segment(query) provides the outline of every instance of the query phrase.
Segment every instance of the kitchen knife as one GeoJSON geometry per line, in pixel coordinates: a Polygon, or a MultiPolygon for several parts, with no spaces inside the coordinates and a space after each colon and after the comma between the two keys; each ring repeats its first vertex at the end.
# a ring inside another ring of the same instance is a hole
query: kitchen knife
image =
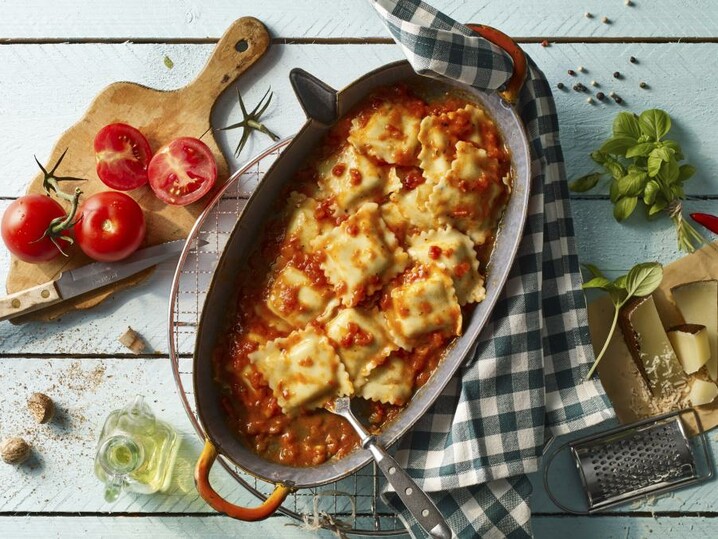
{"type": "Polygon", "coordinates": [[[139,250],[120,262],[96,262],[64,272],[55,280],[0,298],[0,321],[9,319],[38,310],[131,276],[143,270],[167,260],[178,257],[184,248],[185,240],[174,240],[139,250]]]}

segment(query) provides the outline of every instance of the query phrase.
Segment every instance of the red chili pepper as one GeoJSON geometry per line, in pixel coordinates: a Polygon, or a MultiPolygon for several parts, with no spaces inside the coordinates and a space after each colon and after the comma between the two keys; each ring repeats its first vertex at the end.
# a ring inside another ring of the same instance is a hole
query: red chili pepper
{"type": "Polygon", "coordinates": [[[704,213],[692,213],[690,215],[693,220],[702,225],[709,230],[714,233],[718,233],[718,216],[713,215],[704,213]]]}

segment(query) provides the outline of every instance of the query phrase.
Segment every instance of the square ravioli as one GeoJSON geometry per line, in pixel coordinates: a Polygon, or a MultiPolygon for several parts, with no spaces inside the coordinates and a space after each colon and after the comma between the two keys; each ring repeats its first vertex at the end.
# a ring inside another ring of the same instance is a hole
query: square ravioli
{"type": "Polygon", "coordinates": [[[326,337],[313,327],[294,332],[287,337],[270,341],[248,356],[251,362],[265,378],[283,412],[289,415],[294,415],[302,409],[308,410],[323,406],[328,401],[337,396],[351,395],[354,391],[346,371],[340,359],[326,337]]]}
{"type": "Polygon", "coordinates": [[[422,120],[418,137],[421,144],[421,149],[419,156],[420,165],[427,178],[436,181],[449,170],[456,154],[456,144],[460,141],[470,142],[477,145],[481,143],[480,123],[487,120],[484,112],[476,106],[469,104],[460,109],[427,116],[422,120]]]}
{"type": "Polygon", "coordinates": [[[418,137],[423,107],[409,106],[401,102],[395,103],[385,101],[373,107],[372,112],[369,116],[363,115],[356,117],[352,122],[349,134],[348,140],[357,150],[378,160],[385,163],[409,166],[416,164],[419,147],[418,137]]]}
{"type": "Polygon", "coordinates": [[[412,350],[425,334],[438,332],[444,337],[461,335],[462,317],[461,308],[457,299],[452,281],[441,268],[435,265],[417,265],[405,273],[398,284],[389,290],[388,295],[382,302],[389,330],[394,341],[406,350],[412,350]]]}
{"type": "Polygon", "coordinates": [[[387,183],[386,170],[375,163],[355,149],[352,145],[348,143],[341,152],[323,161],[318,165],[319,191],[316,196],[322,200],[332,198],[337,215],[345,215],[351,213],[365,202],[380,201],[384,194],[385,187],[387,183]]]}
{"type": "Polygon", "coordinates": [[[289,238],[295,238],[301,247],[305,252],[309,251],[310,242],[315,238],[332,227],[332,224],[326,219],[321,220],[316,218],[318,205],[316,200],[298,192],[291,192],[288,203],[288,220],[286,230],[286,236],[289,238]]]}
{"type": "Polygon", "coordinates": [[[331,296],[326,288],[318,287],[307,274],[289,264],[279,271],[271,284],[266,302],[267,307],[272,313],[291,326],[297,328],[301,328],[335,306],[337,302],[332,302],[331,296]]]}
{"type": "Polygon", "coordinates": [[[449,224],[467,234],[475,244],[481,245],[488,241],[496,227],[508,199],[509,188],[502,180],[494,181],[487,179],[491,177],[499,177],[495,174],[486,174],[498,168],[498,160],[488,157],[486,151],[465,142],[457,142],[456,147],[456,157],[449,170],[438,182],[429,198],[429,208],[441,223],[449,224]]]}
{"type": "Polygon", "coordinates": [[[453,281],[456,294],[460,305],[482,301],[485,297],[484,278],[479,272],[479,265],[473,243],[469,237],[450,227],[427,231],[409,238],[407,251],[412,259],[426,265],[431,264],[437,264],[444,268],[453,281]]]}
{"type": "Polygon", "coordinates": [[[377,203],[366,203],[339,226],[315,239],[311,245],[313,250],[324,254],[322,267],[328,280],[332,284],[343,305],[351,308],[379,289],[394,276],[403,271],[408,261],[408,255],[401,249],[396,238],[383,221],[377,203]]]}
{"type": "Polygon", "coordinates": [[[355,389],[361,387],[372,370],[385,361],[386,357],[397,347],[391,340],[383,317],[376,309],[370,310],[353,308],[341,310],[338,315],[326,324],[325,331],[340,357],[347,371],[355,389]]]}
{"type": "Polygon", "coordinates": [[[404,359],[392,354],[385,363],[373,370],[365,384],[356,393],[366,399],[396,405],[403,405],[408,401],[412,394],[414,378],[404,359]]]}

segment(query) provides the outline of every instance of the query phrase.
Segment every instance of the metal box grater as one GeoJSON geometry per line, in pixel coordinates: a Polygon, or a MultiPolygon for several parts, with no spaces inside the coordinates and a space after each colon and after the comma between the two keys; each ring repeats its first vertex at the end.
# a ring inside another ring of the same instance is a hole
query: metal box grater
{"type": "Polygon", "coordinates": [[[548,460],[545,469],[546,489],[554,503],[571,512],[578,512],[565,507],[556,500],[548,488],[547,475],[552,459],[564,448],[568,446],[577,467],[587,497],[588,511],[579,511],[584,514],[599,510],[649,494],[653,494],[697,482],[713,476],[705,438],[702,430],[694,443],[702,448],[702,457],[700,465],[697,461],[694,446],[687,436],[681,416],[685,413],[693,413],[700,428],[698,416],[693,409],[674,412],[614,429],[565,444],[556,450],[548,460]],[[708,470],[701,474],[700,469],[708,470]]]}

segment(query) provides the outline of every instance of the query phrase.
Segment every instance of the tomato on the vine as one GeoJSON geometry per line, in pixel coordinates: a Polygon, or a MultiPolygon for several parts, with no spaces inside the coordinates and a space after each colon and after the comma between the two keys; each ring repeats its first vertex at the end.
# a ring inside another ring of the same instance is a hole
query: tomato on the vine
{"type": "Polygon", "coordinates": [[[29,194],[21,197],[11,203],[5,211],[2,218],[1,231],[3,240],[10,252],[23,261],[33,263],[48,261],[53,259],[61,253],[60,248],[68,247],[71,243],[59,236],[53,237],[51,227],[53,222],[58,223],[66,217],[66,212],[60,204],[48,196],[37,194],[29,194]]]}
{"type": "Polygon", "coordinates": [[[152,156],[151,147],[143,134],[137,129],[129,125],[121,123],[113,123],[102,128],[94,138],[94,148],[97,163],[96,168],[98,176],[104,184],[111,188],[124,191],[134,189],[148,183],[148,166],[152,156]]]}
{"type": "Polygon", "coordinates": [[[183,206],[199,200],[203,196],[213,187],[217,176],[217,167],[215,159],[211,151],[207,145],[198,139],[190,137],[182,137],[173,140],[158,151],[151,160],[148,168],[149,180],[150,185],[157,197],[167,204],[183,206]]]}
{"type": "Polygon", "coordinates": [[[74,228],[76,241],[84,253],[95,260],[112,262],[125,258],[134,252],[140,245],[144,239],[146,228],[143,211],[137,202],[127,194],[115,191],[104,191],[91,196],[83,203],[78,213],[78,221],[74,228]]]}

